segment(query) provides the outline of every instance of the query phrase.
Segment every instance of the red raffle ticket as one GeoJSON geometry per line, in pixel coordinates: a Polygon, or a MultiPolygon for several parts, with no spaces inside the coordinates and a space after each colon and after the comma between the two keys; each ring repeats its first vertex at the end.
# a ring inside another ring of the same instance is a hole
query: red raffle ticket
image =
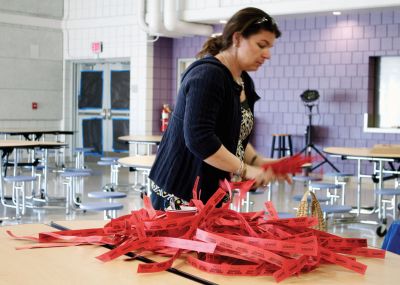
{"type": "MultiPolygon", "coordinates": [[[[190,265],[206,272],[226,275],[265,276],[279,282],[292,276],[312,271],[321,264],[336,264],[360,274],[365,274],[367,267],[356,260],[355,256],[374,258],[385,258],[385,251],[368,248],[366,240],[357,238],[345,238],[310,228],[318,222],[313,217],[301,217],[286,219],[280,219],[272,203],[265,203],[266,211],[239,213],[225,207],[215,208],[225,196],[226,190],[219,189],[205,205],[198,199],[193,199],[189,204],[196,208],[181,213],[177,211],[169,213],[154,210],[148,198],[144,198],[144,208],[112,220],[102,228],[48,232],[39,233],[38,237],[32,236],[17,236],[7,230],[9,236],[15,239],[29,240],[33,243],[16,248],[21,249],[84,245],[112,245],[111,250],[97,257],[101,262],[107,262],[130,252],[150,251],[168,257],[164,261],[138,265],[138,272],[148,273],[166,270],[171,267],[178,257],[185,258],[190,265]]],[[[284,163],[290,171],[294,170],[300,162],[304,162],[303,158],[295,156],[294,163],[291,159],[284,163]]],[[[235,184],[235,187],[247,188],[249,184],[235,184]]],[[[281,173],[281,163],[273,169],[281,173]]],[[[197,197],[197,184],[193,190],[197,197]]]]}
{"type": "Polygon", "coordinates": [[[314,159],[310,156],[303,156],[302,154],[298,153],[298,154],[291,156],[282,158],[276,161],[269,162],[264,164],[263,167],[265,169],[271,168],[276,175],[281,175],[301,172],[302,171],[302,167],[304,164],[311,163],[314,159]]]}

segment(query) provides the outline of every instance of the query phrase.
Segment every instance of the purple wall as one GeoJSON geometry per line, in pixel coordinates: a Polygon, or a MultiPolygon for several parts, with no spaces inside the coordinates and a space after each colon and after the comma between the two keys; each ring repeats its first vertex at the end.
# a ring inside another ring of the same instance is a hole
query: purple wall
{"type": "MultiPolygon", "coordinates": [[[[347,15],[333,16],[281,17],[277,19],[283,34],[277,41],[272,53],[272,59],[262,68],[251,75],[255,83],[258,94],[262,97],[255,108],[256,124],[253,142],[259,152],[268,156],[271,144],[271,133],[292,133],[296,152],[304,147],[304,133],[307,123],[307,111],[298,96],[306,89],[317,89],[321,96],[319,102],[319,114],[312,117],[316,131],[314,142],[320,149],[327,146],[369,147],[377,143],[400,143],[400,135],[390,134],[372,134],[363,132],[363,115],[368,109],[368,64],[370,56],[393,55],[400,55],[400,8],[389,10],[379,10],[356,12],[347,15]]],[[[204,41],[204,37],[173,39],[172,62],[172,84],[167,91],[172,90],[174,98],[176,91],[176,63],[178,58],[194,57],[204,41]]],[[[331,159],[340,170],[348,172],[355,172],[355,163],[331,159]]],[[[330,167],[326,165],[325,170],[330,171],[330,167]]]]}
{"type": "Polygon", "coordinates": [[[168,38],[159,38],[154,44],[154,60],[153,83],[153,111],[153,134],[160,134],[161,116],[161,112],[163,104],[167,103],[171,104],[175,95],[176,84],[173,78],[175,78],[174,74],[176,73],[176,66],[173,66],[173,62],[171,59],[173,52],[173,40],[168,38]]]}

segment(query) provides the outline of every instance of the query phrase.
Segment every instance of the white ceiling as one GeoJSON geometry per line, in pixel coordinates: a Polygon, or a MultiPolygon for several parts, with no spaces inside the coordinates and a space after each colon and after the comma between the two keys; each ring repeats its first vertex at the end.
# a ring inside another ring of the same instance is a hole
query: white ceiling
{"type": "Polygon", "coordinates": [[[182,11],[182,20],[190,22],[208,23],[217,24],[222,19],[227,19],[240,9],[249,6],[253,6],[264,10],[273,16],[313,14],[330,13],[339,10],[343,13],[349,12],[353,10],[361,10],[377,8],[387,8],[400,7],[400,0],[281,0],[277,1],[242,1],[247,4],[224,7],[223,6],[201,9],[202,10],[195,9],[182,11]]]}

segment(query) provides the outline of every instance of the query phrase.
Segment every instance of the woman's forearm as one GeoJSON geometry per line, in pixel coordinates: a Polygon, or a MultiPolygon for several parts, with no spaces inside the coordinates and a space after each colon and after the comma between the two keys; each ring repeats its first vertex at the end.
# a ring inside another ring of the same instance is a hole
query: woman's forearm
{"type": "Polygon", "coordinates": [[[221,170],[236,174],[245,179],[255,179],[254,185],[255,187],[268,184],[271,181],[275,180],[275,176],[271,169],[265,170],[259,166],[270,160],[260,156],[255,160],[255,165],[248,165],[247,159],[252,156],[254,157],[256,153],[254,149],[251,145],[249,149],[246,148],[245,157],[245,161],[241,162],[239,158],[238,158],[230,152],[222,145],[214,154],[206,158],[204,161],[212,166],[221,170]]]}
{"type": "Polygon", "coordinates": [[[205,159],[204,161],[210,165],[221,170],[229,172],[234,173],[240,168],[241,164],[241,163],[240,159],[230,152],[222,145],[221,146],[214,154],[213,154],[205,159]]]}
{"type": "Polygon", "coordinates": [[[261,166],[266,163],[274,160],[275,159],[267,158],[257,153],[253,146],[249,143],[248,143],[245,151],[245,155],[244,159],[247,164],[260,167],[261,166]]]}

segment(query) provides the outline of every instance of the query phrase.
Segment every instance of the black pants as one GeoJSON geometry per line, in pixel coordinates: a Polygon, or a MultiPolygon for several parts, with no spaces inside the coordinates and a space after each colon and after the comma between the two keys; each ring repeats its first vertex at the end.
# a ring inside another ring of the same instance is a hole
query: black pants
{"type": "Polygon", "coordinates": [[[169,200],[160,196],[153,192],[152,192],[150,197],[152,205],[155,210],[164,210],[169,207],[169,200]]]}

